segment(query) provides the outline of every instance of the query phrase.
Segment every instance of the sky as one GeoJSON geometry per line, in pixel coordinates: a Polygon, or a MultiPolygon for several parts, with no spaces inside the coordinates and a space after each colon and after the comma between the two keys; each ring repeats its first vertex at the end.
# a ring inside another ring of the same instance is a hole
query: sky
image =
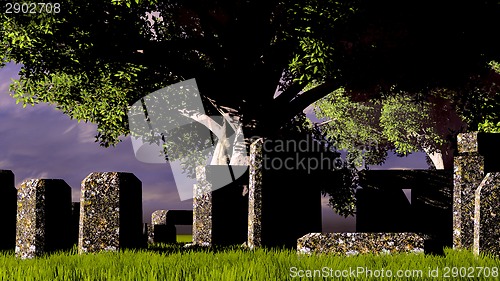
{"type": "MultiPolygon", "coordinates": [[[[151,212],[160,209],[192,209],[192,200],[180,201],[170,167],[167,163],[163,164],[148,164],[140,162],[135,158],[130,137],[123,137],[121,142],[116,147],[104,148],[95,143],[96,125],[71,119],[56,109],[54,105],[40,104],[23,108],[22,104],[16,104],[15,99],[10,96],[8,89],[12,79],[16,79],[20,66],[13,64],[9,64],[5,67],[0,69],[0,170],[12,170],[15,176],[15,183],[17,188],[24,180],[36,178],[63,179],[72,188],[73,202],[80,201],[80,184],[83,179],[92,172],[116,171],[133,173],[142,181],[144,222],[150,222],[151,212]]],[[[328,198],[323,198],[323,232],[336,232],[355,231],[355,219],[352,217],[345,219],[335,214],[327,205],[328,198]]],[[[371,167],[371,169],[427,169],[424,153],[415,153],[407,157],[390,156],[384,165],[371,167]]],[[[189,232],[190,226],[178,227],[178,232],[189,232]]]]}

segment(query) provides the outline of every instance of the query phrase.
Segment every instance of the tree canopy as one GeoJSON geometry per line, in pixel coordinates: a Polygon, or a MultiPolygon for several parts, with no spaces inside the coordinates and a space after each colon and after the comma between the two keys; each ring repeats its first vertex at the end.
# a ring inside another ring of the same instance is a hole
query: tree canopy
{"type": "MultiPolygon", "coordinates": [[[[380,114],[379,121],[393,114],[409,114],[420,108],[409,106],[408,97],[421,107],[419,113],[426,114],[435,97],[444,94],[472,129],[495,130],[499,126],[497,87],[499,79],[500,44],[496,37],[500,7],[499,1],[417,1],[363,0],[341,1],[319,0],[264,1],[248,0],[223,1],[181,0],[173,1],[149,0],[68,0],[63,2],[58,13],[0,13],[0,66],[12,61],[23,65],[19,79],[13,83],[11,89],[15,98],[25,104],[49,102],[73,118],[96,123],[98,127],[97,141],[106,146],[116,144],[121,136],[129,133],[127,110],[144,96],[173,83],[195,78],[202,96],[218,110],[240,120],[246,137],[258,136],[272,137],[289,127],[290,120],[298,120],[303,110],[312,103],[330,94],[329,98],[335,97],[335,107],[351,106],[353,111],[363,113],[357,117],[363,123],[371,122],[372,114],[380,114]],[[373,102],[364,107],[350,102],[373,102]]],[[[401,125],[416,128],[414,123],[381,122],[378,126],[388,133],[378,141],[406,151],[414,149],[399,129],[401,125]]],[[[434,132],[424,128],[425,141],[441,141],[434,132]]],[[[424,115],[413,114],[414,119],[401,119],[410,122],[429,118],[424,115]]],[[[358,133],[367,136],[371,133],[358,125],[358,133]]],[[[346,124],[352,129],[355,123],[346,124]]]]}
{"type": "MultiPolygon", "coordinates": [[[[62,4],[60,14],[2,14],[0,54],[3,62],[13,61],[24,64],[20,79],[12,87],[16,98],[25,103],[50,102],[72,117],[98,124],[98,138],[102,145],[115,144],[120,135],[128,133],[126,108],[141,97],[164,86],[191,78],[197,79],[202,95],[209,97],[220,107],[231,109],[242,118],[245,130],[262,136],[271,135],[310,104],[342,86],[357,98],[379,97],[381,92],[392,87],[425,95],[432,89],[444,87],[469,94],[471,78],[482,81],[489,77],[488,62],[498,58],[498,46],[495,34],[499,5],[494,1],[439,2],[423,1],[404,3],[392,1],[358,1],[340,2],[313,0],[301,1],[124,1],[109,0],[92,1],[71,0],[62,4]],[[318,86],[302,90],[312,83],[318,86]],[[155,12],[148,20],[146,14],[155,12]],[[277,87],[280,94],[275,98],[277,87]]],[[[464,99],[463,104],[470,106],[470,99],[464,99]]]]}

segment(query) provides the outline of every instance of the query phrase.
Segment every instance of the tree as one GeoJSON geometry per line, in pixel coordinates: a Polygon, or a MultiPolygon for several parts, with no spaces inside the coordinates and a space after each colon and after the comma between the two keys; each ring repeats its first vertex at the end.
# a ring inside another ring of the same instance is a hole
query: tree
{"type": "Polygon", "coordinates": [[[156,90],[180,81],[196,78],[201,94],[215,105],[211,110],[226,114],[242,123],[245,136],[273,137],[310,104],[343,86],[354,99],[368,100],[380,98],[380,93],[394,94],[390,89],[396,87],[400,93],[429,95],[431,91],[444,88],[455,92],[471,113],[481,107],[460,94],[471,89],[471,77],[475,77],[478,84],[486,83],[489,69],[487,63],[493,60],[500,61],[495,24],[500,13],[497,1],[439,2],[419,1],[401,3],[389,0],[336,2],[327,0],[285,1],[222,1],[180,0],[176,1],[104,0],[98,1],[68,0],[63,3],[59,13],[18,14],[0,14],[0,51],[2,63],[13,61],[23,64],[19,80],[12,85],[15,98],[26,104],[49,102],[73,118],[98,124],[97,140],[104,146],[116,144],[120,136],[128,133],[127,109],[142,97],[156,90]]]}
{"type": "Polygon", "coordinates": [[[356,165],[360,166],[363,160],[365,165],[380,165],[386,160],[388,150],[392,149],[401,156],[417,151],[422,150],[426,152],[432,161],[434,167],[438,169],[451,168],[453,164],[453,152],[452,141],[454,136],[465,129],[465,123],[458,117],[450,104],[449,100],[440,100],[433,103],[429,102],[416,103],[410,96],[401,94],[386,96],[380,99],[363,102],[353,102],[343,88],[330,94],[315,104],[316,115],[328,120],[322,123],[321,129],[325,134],[334,139],[340,149],[347,149],[350,158],[354,159],[356,165]]]}

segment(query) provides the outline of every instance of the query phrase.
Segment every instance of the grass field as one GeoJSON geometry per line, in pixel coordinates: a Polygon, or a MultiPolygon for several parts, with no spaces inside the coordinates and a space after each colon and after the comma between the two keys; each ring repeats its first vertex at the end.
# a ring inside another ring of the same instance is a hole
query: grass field
{"type": "Polygon", "coordinates": [[[344,257],[334,256],[298,256],[295,251],[258,249],[254,251],[231,248],[216,249],[211,251],[204,249],[197,249],[184,250],[180,244],[176,246],[156,246],[147,251],[104,252],[97,254],[78,255],[73,252],[57,253],[40,258],[29,260],[16,259],[11,252],[0,253],[0,280],[295,280],[299,280],[301,276],[313,276],[317,278],[303,278],[307,280],[424,280],[453,280],[457,279],[480,280],[499,280],[500,260],[489,257],[474,257],[470,252],[447,250],[446,257],[426,256],[422,254],[375,255],[364,255],[344,257]],[[397,275],[402,275],[399,279],[397,275]],[[391,278],[386,277],[390,274],[391,278]]]}
{"type": "Polygon", "coordinates": [[[178,234],[177,237],[177,242],[184,243],[188,243],[192,242],[192,235],[190,234],[178,234]]]}

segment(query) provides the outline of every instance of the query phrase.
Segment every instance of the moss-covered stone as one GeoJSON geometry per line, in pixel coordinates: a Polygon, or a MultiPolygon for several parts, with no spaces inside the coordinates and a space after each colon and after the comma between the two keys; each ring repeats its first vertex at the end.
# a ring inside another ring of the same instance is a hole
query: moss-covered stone
{"type": "Polygon", "coordinates": [[[45,179],[32,179],[22,183],[18,190],[17,205],[17,216],[16,249],[15,247],[16,256],[22,258],[33,258],[52,251],[69,249],[71,245],[71,189],[63,180],[45,179]]]}
{"type": "Polygon", "coordinates": [[[297,251],[301,254],[327,254],[342,255],[365,254],[382,254],[405,253],[424,253],[424,238],[417,234],[413,233],[358,233],[310,233],[298,239],[297,244],[297,251]]]}
{"type": "Polygon", "coordinates": [[[484,253],[500,256],[500,184],[500,173],[488,173],[483,180],[475,192],[475,206],[474,229],[474,239],[473,250],[475,254],[484,253]]]}
{"type": "Polygon", "coordinates": [[[453,205],[453,247],[457,248],[472,249],[473,239],[474,209],[474,193],[484,177],[484,157],[478,154],[478,149],[477,134],[473,133],[467,134],[459,134],[458,140],[459,153],[463,154],[454,158],[454,182],[453,205]]]}
{"type": "Polygon", "coordinates": [[[260,247],[262,238],[261,235],[262,205],[262,166],[263,144],[263,139],[259,139],[251,144],[250,151],[249,184],[249,205],[248,228],[248,238],[247,245],[249,248],[260,247]]]}
{"type": "Polygon", "coordinates": [[[124,248],[138,248],[143,246],[142,201],[142,183],[133,173],[109,172],[101,172],[99,173],[92,173],[83,180],[81,188],[80,224],[78,249],[79,253],[90,252],[98,252],[104,250],[111,250],[113,251],[124,248]]]}

